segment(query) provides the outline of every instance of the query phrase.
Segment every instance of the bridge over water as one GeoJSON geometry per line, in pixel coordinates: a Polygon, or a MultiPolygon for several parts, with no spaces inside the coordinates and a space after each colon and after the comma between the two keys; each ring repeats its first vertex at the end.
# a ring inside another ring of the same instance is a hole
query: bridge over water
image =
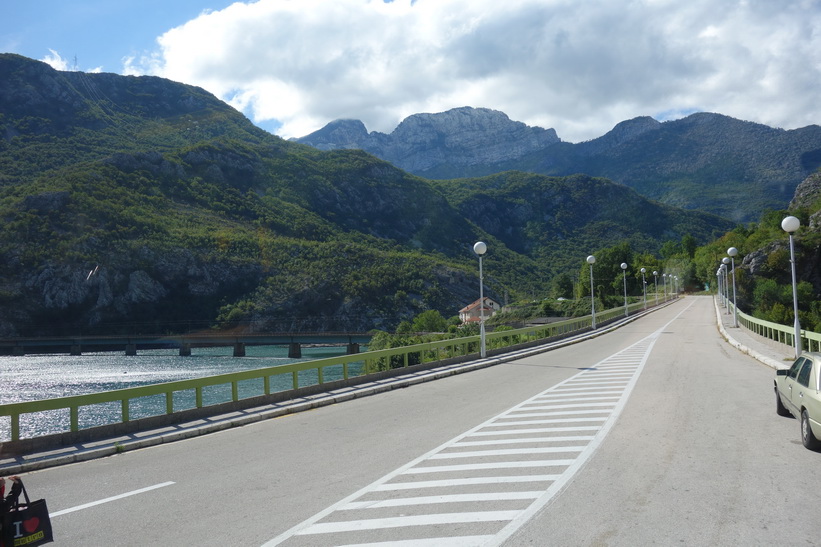
{"type": "MultiPolygon", "coordinates": [[[[724,307],[717,311],[709,298],[685,298],[683,302],[641,316],[615,330],[588,331],[586,340],[508,360],[490,356],[495,363],[466,374],[452,374],[435,382],[419,382],[420,370],[402,380],[409,389],[387,389],[381,380],[377,397],[357,396],[347,389],[333,394],[347,403],[307,407],[313,411],[223,430],[179,443],[153,443],[151,450],[137,450],[79,465],[43,469],[23,476],[29,491],[48,499],[56,535],[63,544],[231,544],[300,547],[319,545],[471,545],[504,546],[680,543],[688,545],[815,544],[818,532],[816,511],[821,499],[821,477],[795,471],[816,463],[817,455],[801,447],[798,421],[777,416],[772,395],[773,370],[729,347],[715,327],[741,341],[747,350],[768,354],[772,348],[753,334],[730,326],[724,307]]],[[[792,347],[782,344],[772,354],[777,364],[787,364],[792,347]]]]}
{"type": "Polygon", "coordinates": [[[302,345],[345,346],[348,354],[357,354],[361,345],[367,345],[373,336],[368,333],[276,333],[198,332],[178,335],[93,335],[54,337],[20,337],[0,339],[0,355],[53,354],[61,354],[80,355],[85,352],[122,351],[127,355],[136,355],[140,350],[157,349],[178,349],[181,356],[191,355],[192,348],[203,347],[233,347],[233,356],[243,358],[247,346],[264,346],[276,345],[289,347],[289,358],[300,358],[302,345]]]}

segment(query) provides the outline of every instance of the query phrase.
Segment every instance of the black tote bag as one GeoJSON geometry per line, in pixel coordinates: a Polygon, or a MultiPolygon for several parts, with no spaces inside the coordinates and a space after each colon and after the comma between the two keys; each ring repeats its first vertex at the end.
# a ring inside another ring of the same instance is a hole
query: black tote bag
{"type": "Polygon", "coordinates": [[[45,499],[41,499],[31,502],[25,488],[21,481],[22,493],[25,498],[25,503],[18,503],[2,516],[2,547],[33,547],[54,541],[53,537],[49,514],[45,499]]]}

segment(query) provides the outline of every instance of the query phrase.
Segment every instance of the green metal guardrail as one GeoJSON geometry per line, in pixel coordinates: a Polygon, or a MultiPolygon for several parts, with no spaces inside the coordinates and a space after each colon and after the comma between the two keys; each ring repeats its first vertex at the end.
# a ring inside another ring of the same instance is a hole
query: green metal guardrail
{"type": "MultiPolygon", "coordinates": [[[[780,324],[759,319],[749,315],[738,309],[738,319],[739,325],[756,334],[771,340],[778,342],[787,346],[794,347],[795,343],[795,334],[794,327],[780,324]]],[[[821,351],[821,334],[801,328],[802,347],[809,351],[821,351]]],[[[720,304],[727,309],[731,315],[734,311],[734,306],[732,302],[728,300],[725,307],[723,303],[720,304]]]]}
{"type": "MultiPolygon", "coordinates": [[[[69,411],[69,431],[80,431],[80,411],[85,408],[92,412],[95,404],[119,403],[121,415],[119,423],[130,422],[130,402],[141,397],[165,396],[166,414],[174,414],[174,393],[193,390],[197,408],[203,408],[203,388],[231,384],[232,401],[239,402],[239,382],[262,379],[264,395],[271,395],[271,377],[291,374],[293,390],[300,389],[299,372],[316,370],[317,384],[324,384],[324,372],[330,367],[342,367],[342,378],[348,380],[350,364],[363,363],[365,370],[379,371],[466,355],[479,351],[480,336],[445,339],[415,345],[334,357],[226,374],[77,396],[4,404],[0,404],[0,418],[10,417],[10,441],[20,440],[21,416],[50,411],[69,411]]],[[[552,338],[591,327],[591,315],[578,318],[537,326],[486,333],[487,349],[497,349],[536,340],[552,338]]],[[[624,306],[596,313],[597,322],[601,324],[624,315],[624,306]]],[[[628,312],[634,313],[643,307],[642,301],[628,306],[628,312]]]]}

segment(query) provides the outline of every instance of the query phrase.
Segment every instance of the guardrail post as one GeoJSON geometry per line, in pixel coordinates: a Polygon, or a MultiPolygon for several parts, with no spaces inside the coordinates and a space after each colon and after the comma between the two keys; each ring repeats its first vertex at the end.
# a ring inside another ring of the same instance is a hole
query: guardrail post
{"type": "Polygon", "coordinates": [[[121,418],[123,423],[129,422],[130,418],[129,411],[129,399],[126,398],[121,400],[121,418]]]}
{"type": "Polygon", "coordinates": [[[270,376],[267,375],[263,377],[264,391],[265,395],[270,395],[271,391],[270,390],[270,376]]]}
{"type": "Polygon", "coordinates": [[[173,414],[173,392],[169,391],[170,392],[166,392],[166,413],[169,414],[173,414]]]}
{"type": "Polygon", "coordinates": [[[295,371],[292,373],[293,385],[293,389],[298,389],[298,373],[299,372],[295,371]]]}
{"type": "Polygon", "coordinates": [[[203,395],[202,391],[203,391],[202,387],[197,386],[195,389],[196,407],[198,408],[202,408],[203,406],[203,395]]]}
{"type": "Polygon", "coordinates": [[[78,414],[79,406],[72,406],[70,409],[70,431],[74,432],[79,431],[79,419],[78,414]]]}
{"type": "Polygon", "coordinates": [[[237,381],[233,381],[231,382],[232,390],[232,401],[236,402],[237,401],[239,400],[238,393],[238,383],[237,381]]]}
{"type": "Polygon", "coordinates": [[[11,440],[15,441],[19,440],[20,436],[20,414],[13,414],[10,416],[11,420],[11,440]]]}

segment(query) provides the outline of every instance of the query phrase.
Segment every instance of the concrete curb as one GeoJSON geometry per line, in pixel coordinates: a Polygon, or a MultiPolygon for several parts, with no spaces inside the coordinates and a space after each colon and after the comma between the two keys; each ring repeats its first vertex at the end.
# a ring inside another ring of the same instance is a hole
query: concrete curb
{"type": "Polygon", "coordinates": [[[674,300],[616,321],[594,331],[588,331],[577,336],[546,344],[466,363],[454,364],[354,386],[280,403],[276,403],[201,419],[190,422],[94,442],[77,444],[59,449],[0,461],[0,476],[20,474],[63,465],[82,462],[139,449],[196,437],[273,418],[352,400],[476,370],[565,347],[606,334],[677,301],[674,300]]]}
{"type": "Polygon", "coordinates": [[[717,325],[719,332],[728,343],[743,353],[776,370],[786,368],[787,365],[762,354],[754,349],[750,348],[734,339],[726,330],[721,319],[721,313],[717,302],[714,298],[714,306],[716,314],[717,325]]]}

